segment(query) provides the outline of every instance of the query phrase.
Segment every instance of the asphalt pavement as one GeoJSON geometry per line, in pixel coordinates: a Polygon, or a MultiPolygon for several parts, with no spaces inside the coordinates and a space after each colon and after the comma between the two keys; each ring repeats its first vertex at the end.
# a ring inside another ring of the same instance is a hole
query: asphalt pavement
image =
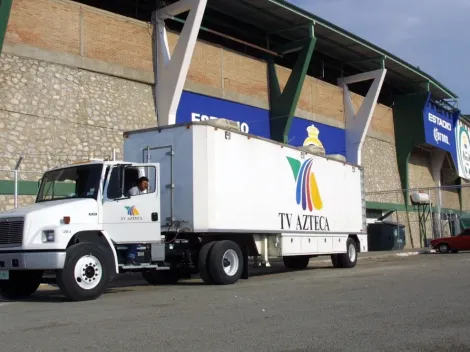
{"type": "Polygon", "coordinates": [[[96,301],[72,303],[67,301],[54,289],[41,290],[26,302],[0,302],[0,351],[127,351],[218,351],[294,352],[387,351],[470,351],[470,316],[467,308],[470,295],[470,253],[444,255],[436,254],[404,256],[376,257],[360,260],[355,269],[333,269],[328,262],[312,261],[311,268],[300,272],[289,272],[275,264],[265,276],[258,270],[253,271],[254,276],[231,286],[206,286],[197,278],[172,286],[152,287],[137,279],[119,283],[96,301]]]}

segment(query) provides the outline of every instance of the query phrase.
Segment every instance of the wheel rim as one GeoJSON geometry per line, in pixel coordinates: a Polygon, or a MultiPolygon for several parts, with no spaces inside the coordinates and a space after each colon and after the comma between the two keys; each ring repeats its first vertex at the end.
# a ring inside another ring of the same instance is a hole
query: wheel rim
{"type": "Polygon", "coordinates": [[[446,252],[447,250],[447,245],[444,244],[440,246],[440,251],[442,252],[446,252]]]}
{"type": "Polygon", "coordinates": [[[356,258],[356,249],[354,245],[355,244],[350,244],[348,248],[348,255],[351,262],[354,262],[356,258]]]}
{"type": "Polygon", "coordinates": [[[235,275],[238,270],[239,264],[239,259],[237,254],[234,250],[230,249],[224,253],[222,260],[222,264],[225,272],[228,276],[232,276],[235,275]]]}
{"type": "Polygon", "coordinates": [[[95,256],[91,255],[87,255],[80,258],[77,262],[75,266],[74,272],[75,276],[75,280],[79,287],[85,290],[90,290],[96,287],[100,282],[102,278],[103,272],[101,263],[95,256]]]}

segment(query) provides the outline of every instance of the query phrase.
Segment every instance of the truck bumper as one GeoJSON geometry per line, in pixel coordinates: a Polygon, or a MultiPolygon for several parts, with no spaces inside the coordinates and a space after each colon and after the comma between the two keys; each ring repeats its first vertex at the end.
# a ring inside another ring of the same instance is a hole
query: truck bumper
{"type": "Polygon", "coordinates": [[[0,270],[47,270],[62,269],[64,265],[66,255],[66,251],[9,251],[1,252],[0,250],[0,270]]]}

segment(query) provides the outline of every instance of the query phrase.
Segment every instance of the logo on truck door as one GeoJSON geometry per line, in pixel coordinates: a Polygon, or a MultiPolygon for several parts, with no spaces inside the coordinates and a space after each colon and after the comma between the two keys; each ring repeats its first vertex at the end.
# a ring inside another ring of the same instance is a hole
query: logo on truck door
{"type": "Polygon", "coordinates": [[[135,206],[125,206],[126,210],[127,210],[127,214],[130,216],[136,216],[140,215],[139,211],[138,210],[135,206]]]}
{"type": "Polygon", "coordinates": [[[124,206],[125,209],[127,213],[127,217],[121,217],[121,221],[123,221],[130,220],[128,221],[135,220],[143,220],[142,216],[138,216],[140,215],[140,213],[137,208],[133,205],[134,206],[124,206]]]}
{"type": "MultiPolygon", "coordinates": [[[[315,175],[312,171],[313,159],[308,159],[303,162],[293,158],[287,157],[289,163],[293,173],[295,182],[295,198],[298,205],[305,211],[313,212],[315,210],[321,210],[323,207],[323,203],[315,175]]],[[[281,224],[281,229],[301,231],[329,231],[329,226],[327,217],[313,214],[305,214],[279,213],[281,224]]]]}

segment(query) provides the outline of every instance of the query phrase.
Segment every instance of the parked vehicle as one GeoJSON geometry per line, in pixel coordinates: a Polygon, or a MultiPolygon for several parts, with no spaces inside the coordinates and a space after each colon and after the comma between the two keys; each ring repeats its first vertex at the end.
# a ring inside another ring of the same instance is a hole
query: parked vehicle
{"type": "Polygon", "coordinates": [[[61,292],[74,301],[95,299],[103,293],[110,280],[120,273],[139,271],[150,284],[175,283],[183,276],[199,273],[205,283],[221,285],[233,284],[241,278],[248,279],[248,257],[254,257],[261,266],[269,263],[269,258],[282,257],[286,267],[299,270],[307,267],[311,256],[330,255],[336,268],[353,268],[356,264],[358,251],[367,252],[365,205],[362,168],[328,156],[311,154],[312,149],[297,148],[240,132],[236,123],[226,120],[204,121],[124,133],[124,161],[89,161],[49,170],[43,175],[35,204],[26,207],[0,213],[0,293],[7,298],[25,297],[34,293],[43,279],[44,271],[54,274],[61,292]],[[128,192],[142,176],[148,177],[149,191],[131,197],[128,192]],[[136,261],[130,265],[126,262],[128,250],[137,245],[136,261]]]}
{"type": "Polygon", "coordinates": [[[446,237],[435,239],[430,242],[432,248],[437,250],[441,253],[450,253],[448,252],[456,253],[459,251],[465,251],[470,250],[470,228],[467,228],[457,235],[456,236],[446,237]]]}

